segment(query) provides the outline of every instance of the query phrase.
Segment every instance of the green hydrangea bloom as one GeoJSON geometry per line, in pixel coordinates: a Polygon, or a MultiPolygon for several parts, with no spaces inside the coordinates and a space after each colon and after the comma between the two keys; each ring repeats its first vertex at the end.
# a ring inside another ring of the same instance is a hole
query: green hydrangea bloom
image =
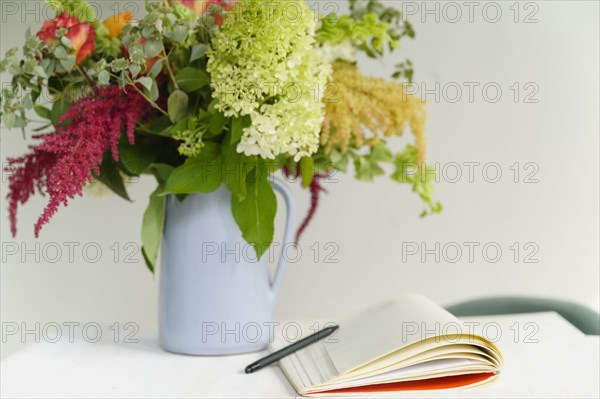
{"type": "Polygon", "coordinates": [[[227,116],[250,115],[252,122],[251,127],[245,128],[237,150],[248,155],[256,155],[271,159],[280,154],[289,154],[297,160],[318,151],[319,135],[323,114],[321,98],[332,67],[323,58],[317,49],[314,36],[316,23],[314,15],[302,0],[280,0],[272,2],[257,0],[243,0],[238,2],[234,12],[228,15],[222,27],[217,32],[207,53],[208,59],[207,69],[211,76],[216,108],[227,116]]]}

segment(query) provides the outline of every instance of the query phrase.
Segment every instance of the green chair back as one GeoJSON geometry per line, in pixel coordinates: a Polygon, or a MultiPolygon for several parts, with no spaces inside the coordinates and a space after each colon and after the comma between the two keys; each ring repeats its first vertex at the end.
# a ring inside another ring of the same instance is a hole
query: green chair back
{"type": "Polygon", "coordinates": [[[562,300],[527,297],[491,297],[467,301],[450,306],[445,308],[451,313],[458,317],[465,316],[472,316],[529,313],[551,311],[555,311],[587,335],[600,335],[600,315],[596,312],[584,306],[571,302],[562,300]]]}

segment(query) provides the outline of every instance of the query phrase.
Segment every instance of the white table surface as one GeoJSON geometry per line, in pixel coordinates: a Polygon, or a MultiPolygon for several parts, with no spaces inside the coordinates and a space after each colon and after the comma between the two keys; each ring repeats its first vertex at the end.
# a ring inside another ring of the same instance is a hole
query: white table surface
{"type": "MultiPolygon", "coordinates": [[[[149,331],[145,338],[141,335],[138,344],[115,343],[108,339],[94,344],[83,341],[51,343],[34,343],[9,356],[0,363],[1,398],[22,397],[54,397],[61,398],[114,397],[149,398],[166,397],[189,398],[193,397],[220,398],[288,398],[298,396],[277,366],[271,367],[251,375],[244,374],[243,367],[260,357],[261,353],[215,357],[199,357],[170,354],[159,349],[155,334],[149,331]]],[[[585,336],[554,312],[533,314],[470,318],[465,320],[498,323],[502,336],[497,343],[504,354],[505,364],[500,377],[491,384],[471,389],[383,394],[382,397],[449,397],[453,398],[560,397],[600,397],[600,342],[597,336],[585,336]],[[532,338],[539,342],[525,342],[525,335],[534,332],[533,326],[537,329],[532,338]],[[535,323],[525,329],[524,323],[535,323]],[[518,338],[515,331],[520,331],[518,338]]]]}

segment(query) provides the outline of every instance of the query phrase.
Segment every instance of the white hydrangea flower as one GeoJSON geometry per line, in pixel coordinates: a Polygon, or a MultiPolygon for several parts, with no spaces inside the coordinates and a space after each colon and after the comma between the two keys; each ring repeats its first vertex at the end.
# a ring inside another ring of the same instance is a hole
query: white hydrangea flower
{"type": "Polygon", "coordinates": [[[331,71],[331,65],[325,61],[314,39],[315,19],[312,13],[302,0],[281,0],[274,2],[266,2],[259,0],[243,0],[238,2],[236,14],[229,16],[215,36],[208,52],[207,70],[211,74],[212,86],[217,103],[214,107],[228,116],[250,115],[253,124],[244,130],[237,150],[248,155],[256,155],[271,159],[280,154],[288,154],[298,160],[317,151],[319,143],[319,135],[323,114],[322,94],[331,71]]]}
{"type": "Polygon", "coordinates": [[[334,44],[326,42],[321,45],[320,50],[322,51],[323,57],[327,62],[332,63],[339,60],[350,62],[356,62],[356,49],[350,39],[348,39],[338,44],[334,44]]]}

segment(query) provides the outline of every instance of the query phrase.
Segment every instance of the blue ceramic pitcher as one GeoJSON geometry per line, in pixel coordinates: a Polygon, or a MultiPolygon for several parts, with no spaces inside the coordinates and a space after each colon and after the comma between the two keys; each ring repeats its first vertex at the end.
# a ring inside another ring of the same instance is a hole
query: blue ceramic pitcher
{"type": "Polygon", "coordinates": [[[167,198],[166,217],[161,251],[159,320],[160,344],[166,351],[194,355],[217,355],[241,353],[262,350],[273,338],[275,301],[286,264],[285,251],[291,245],[294,209],[294,203],[291,194],[282,182],[272,179],[273,188],[284,197],[287,211],[283,242],[272,246],[257,262],[254,250],[243,238],[231,212],[231,195],[224,185],[210,194],[199,193],[190,195],[183,201],[179,201],[172,195],[167,198]],[[269,258],[280,252],[277,268],[272,281],[268,271],[269,258]]]}

